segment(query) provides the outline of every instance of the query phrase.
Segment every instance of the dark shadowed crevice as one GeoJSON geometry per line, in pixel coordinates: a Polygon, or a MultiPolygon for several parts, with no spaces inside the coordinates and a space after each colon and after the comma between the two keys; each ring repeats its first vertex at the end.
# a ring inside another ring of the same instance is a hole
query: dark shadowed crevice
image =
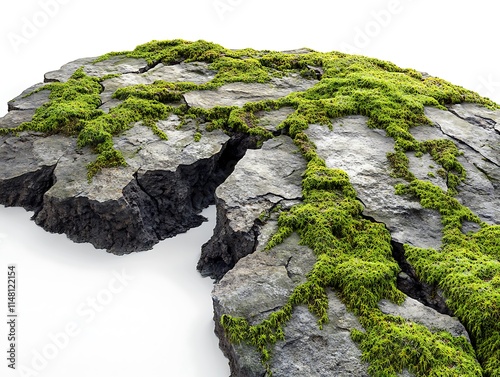
{"type": "Polygon", "coordinates": [[[478,126],[484,129],[489,130],[496,131],[495,128],[496,122],[492,119],[476,115],[465,117],[459,114],[458,112],[451,108],[448,108],[449,113],[450,112],[459,118],[473,125],[478,126]]]}
{"type": "Polygon", "coordinates": [[[246,135],[236,134],[231,137],[215,155],[188,165],[178,165],[175,170],[148,170],[135,172],[130,181],[122,190],[122,196],[103,201],[89,197],[84,194],[69,198],[61,198],[56,195],[45,194],[56,184],[55,169],[57,164],[41,167],[34,171],[12,178],[0,181],[0,203],[7,206],[20,206],[35,213],[33,218],[37,224],[52,233],[64,233],[75,242],[89,242],[95,247],[119,255],[150,249],[161,240],[177,235],[200,225],[207,220],[199,214],[204,208],[215,203],[215,189],[233,172],[235,164],[245,155],[247,148],[256,148],[257,142],[255,138],[246,135]]]}
{"type": "Polygon", "coordinates": [[[391,243],[393,252],[393,256],[399,265],[402,271],[398,276],[397,281],[397,288],[410,297],[435,310],[442,314],[453,316],[453,312],[446,306],[445,298],[442,291],[437,286],[424,283],[418,277],[412,265],[406,260],[404,246],[400,243],[393,240],[391,243]]]}
{"type": "MultiPolygon", "coordinates": [[[[404,248],[403,244],[391,239],[392,255],[402,270],[397,277],[397,288],[408,296],[431,308],[432,308],[442,314],[453,316],[453,312],[448,307],[445,302],[445,298],[442,291],[437,286],[424,283],[418,277],[412,265],[406,260],[404,248]]],[[[362,214],[363,218],[369,221],[383,224],[372,217],[362,214]]]]}

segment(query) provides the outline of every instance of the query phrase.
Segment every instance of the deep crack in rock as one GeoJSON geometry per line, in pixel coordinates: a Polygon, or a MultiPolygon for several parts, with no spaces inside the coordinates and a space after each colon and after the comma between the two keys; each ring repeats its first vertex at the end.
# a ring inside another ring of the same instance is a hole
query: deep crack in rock
{"type": "Polygon", "coordinates": [[[442,292],[438,287],[422,282],[417,276],[414,268],[407,261],[405,256],[404,247],[401,243],[391,241],[393,257],[399,265],[402,271],[398,276],[397,281],[397,288],[410,297],[417,300],[421,303],[437,311],[442,314],[453,316],[453,312],[447,306],[442,292]]]}

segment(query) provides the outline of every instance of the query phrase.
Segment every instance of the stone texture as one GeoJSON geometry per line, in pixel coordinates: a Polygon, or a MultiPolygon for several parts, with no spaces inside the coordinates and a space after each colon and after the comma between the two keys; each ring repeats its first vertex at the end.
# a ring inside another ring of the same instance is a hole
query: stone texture
{"type": "MultiPolygon", "coordinates": [[[[34,211],[34,221],[49,231],[67,234],[75,242],[90,242],[96,247],[120,254],[151,248],[158,241],[197,226],[204,220],[198,213],[211,202],[217,204],[217,223],[212,237],[203,247],[198,269],[217,280],[213,293],[215,327],[223,351],[229,359],[233,377],[262,377],[266,374],[255,350],[245,344],[235,345],[228,342],[219,323],[222,314],[241,316],[256,324],[284,305],[295,287],[305,280],[316,259],[311,250],[300,243],[296,233],[270,251],[261,252],[277,227],[277,209],[286,209],[301,201],[301,180],[306,164],[291,139],[277,128],[295,109],[284,108],[277,110],[256,112],[257,123],[277,136],[258,148],[256,138],[236,133],[205,132],[205,125],[189,121],[181,127],[181,120],[173,115],[156,123],[168,135],[169,141],[161,140],[139,122],[113,140],[116,148],[123,152],[128,164],[125,168],[105,169],[88,182],[86,165],[96,158],[89,148],[76,149],[76,140],[55,135],[45,136],[35,132],[24,132],[17,136],[0,136],[0,204],[22,207],[34,211]],[[198,143],[193,139],[201,129],[202,137],[198,143]]],[[[393,236],[393,255],[403,269],[398,278],[398,288],[418,299],[407,298],[401,307],[383,299],[379,304],[380,310],[424,325],[433,331],[446,330],[457,336],[469,337],[463,326],[449,315],[442,290],[420,282],[404,256],[403,244],[439,248],[442,236],[440,218],[435,211],[422,208],[418,202],[395,194],[394,185],[402,180],[391,177],[386,154],[394,149],[393,140],[382,131],[368,128],[364,116],[351,116],[334,120],[332,128],[312,124],[306,132],[329,167],[346,170],[363,206],[366,219],[384,223],[393,236]]],[[[448,111],[432,108],[424,109],[433,125],[412,128],[411,132],[419,140],[452,139],[464,154],[458,158],[467,171],[467,179],[458,186],[457,198],[487,222],[500,224],[500,113],[472,104],[451,105],[448,111]]],[[[351,329],[363,330],[355,316],[347,310],[334,292],[328,291],[330,322],[320,331],[315,317],[303,306],[296,307],[285,329],[286,340],[276,343],[271,364],[274,376],[367,376],[367,364],[361,361],[361,353],[350,337],[351,329]]],[[[116,56],[104,62],[94,63],[95,58],[79,59],[45,75],[45,81],[66,81],[80,65],[87,74],[98,77],[110,74],[121,75],[104,81],[100,109],[107,111],[121,102],[111,97],[118,88],[139,84],[150,84],[156,81],[206,83],[217,74],[205,63],[184,63],[150,66],[144,60],[116,56]]],[[[292,74],[266,83],[231,83],[214,90],[188,92],[179,104],[209,108],[216,106],[241,106],[248,102],[279,98],[311,87],[319,81],[292,74]]],[[[9,113],[0,120],[0,128],[11,128],[32,119],[35,110],[50,100],[47,89],[26,97],[42,85],[37,83],[9,102],[9,113]]],[[[410,170],[420,179],[429,181],[447,190],[446,181],[438,175],[439,166],[427,154],[419,157],[409,152],[410,170]]],[[[312,77],[321,79],[323,68],[308,66],[312,77]]],[[[478,230],[474,224],[464,223],[463,232],[478,230]]],[[[309,50],[295,50],[290,53],[303,54],[309,50]]],[[[402,376],[412,376],[407,370],[402,376]]]]}
{"type": "Polygon", "coordinates": [[[151,84],[157,80],[161,80],[169,82],[191,82],[197,84],[202,84],[212,80],[215,76],[216,72],[208,68],[208,64],[200,62],[184,63],[174,65],[166,66],[161,63],[147,71],[139,74],[135,73],[124,74],[118,77],[107,79],[102,82],[104,89],[100,96],[102,103],[101,109],[107,112],[110,108],[118,105],[122,101],[112,98],[113,93],[120,88],[134,85],[145,84],[151,84]]]}
{"type": "Polygon", "coordinates": [[[289,107],[285,107],[278,110],[266,111],[260,111],[255,114],[258,120],[258,124],[265,129],[274,133],[279,132],[278,127],[289,115],[295,111],[295,109],[289,107]]]}
{"type": "Polygon", "coordinates": [[[7,113],[4,117],[0,118],[0,128],[14,128],[21,124],[21,123],[31,121],[36,110],[12,110],[7,113]]]}
{"type": "Polygon", "coordinates": [[[40,88],[43,84],[39,83],[25,90],[17,97],[8,102],[8,111],[19,110],[35,110],[39,107],[48,102],[49,100],[50,90],[42,90],[29,96],[28,95],[34,91],[40,88]]]}
{"type": "Polygon", "coordinates": [[[217,106],[242,106],[248,102],[254,102],[267,99],[277,99],[285,96],[293,92],[304,91],[315,85],[319,81],[306,79],[297,74],[293,74],[282,78],[274,78],[268,83],[243,83],[237,82],[224,85],[215,90],[205,91],[194,91],[186,93],[184,97],[189,106],[207,108],[211,108],[217,106]]]}
{"type": "MultiPolygon", "coordinates": [[[[228,342],[219,324],[221,314],[229,314],[246,318],[252,323],[256,323],[264,319],[272,312],[283,306],[292,292],[295,286],[305,281],[306,274],[312,267],[316,258],[309,248],[298,245],[299,238],[295,233],[282,244],[267,252],[258,251],[243,258],[223,278],[214,288],[213,295],[216,330],[221,341],[221,347],[230,360],[232,376],[259,377],[264,375],[265,371],[255,350],[244,344],[235,345],[228,342]]],[[[281,341],[276,344],[270,365],[274,376],[286,377],[311,376],[367,376],[367,364],[360,361],[361,353],[350,337],[350,329],[355,328],[362,329],[355,316],[347,310],[334,293],[329,292],[329,322],[320,330],[317,325],[317,319],[304,307],[296,307],[285,329],[285,341],[281,341]]],[[[264,228],[274,229],[275,225],[271,220],[264,228]]],[[[271,234],[265,229],[262,234],[271,234]]]]}
{"type": "Polygon", "coordinates": [[[306,164],[289,137],[281,136],[264,143],[260,150],[249,150],[246,154],[238,163],[235,170],[221,186],[216,190],[217,222],[213,238],[203,246],[198,268],[203,275],[209,275],[217,279],[221,278],[239,259],[255,250],[258,231],[258,226],[256,222],[261,214],[271,210],[277,206],[289,206],[301,199],[301,175],[305,168],[306,164]],[[286,164],[276,164],[276,161],[286,161],[286,164]]]}
{"type": "MultiPolygon", "coordinates": [[[[213,201],[213,192],[230,172],[234,150],[239,148],[230,145],[235,142],[219,130],[203,134],[201,143],[194,142],[195,124],[187,124],[182,131],[176,129],[180,121],[175,116],[158,124],[169,134],[170,141],[164,142],[139,123],[123,134],[115,138],[115,144],[123,151],[128,163],[126,168],[105,169],[89,183],[86,178],[86,165],[96,158],[88,149],[76,150],[76,140],[56,135],[46,137],[33,133],[24,133],[19,137],[2,137],[0,147],[0,201],[6,205],[19,205],[35,212],[34,220],[48,231],[66,234],[76,242],[91,242],[94,246],[119,254],[148,249],[160,240],[175,235],[201,223],[204,219],[196,214],[213,201]]],[[[10,111],[14,113],[27,113],[27,111],[10,111]]]]}
{"type": "Polygon", "coordinates": [[[497,162],[500,151],[500,135],[495,129],[498,125],[497,121],[500,116],[500,111],[492,111],[477,105],[469,104],[462,105],[455,105],[448,111],[431,108],[425,108],[425,115],[433,122],[433,126],[423,126],[412,128],[411,132],[417,140],[448,139],[454,141],[463,155],[458,157],[459,162],[463,165],[467,173],[465,181],[459,185],[457,199],[467,206],[483,220],[492,223],[500,223],[500,170],[497,162]],[[462,114],[459,118],[456,114],[462,114]]]}
{"type": "Polygon", "coordinates": [[[431,308],[424,305],[418,301],[409,297],[407,297],[405,301],[400,305],[395,304],[388,300],[381,300],[378,305],[383,313],[402,317],[408,320],[425,326],[430,330],[434,332],[441,331],[447,331],[454,336],[463,336],[469,340],[469,336],[465,328],[456,318],[441,314],[431,308]]]}
{"type": "Polygon", "coordinates": [[[297,307],[285,329],[285,341],[277,343],[271,367],[273,371],[273,376],[287,377],[312,376],[310,377],[337,376],[345,377],[352,376],[357,376],[361,377],[368,376],[367,370],[368,364],[361,361],[361,352],[350,337],[350,332],[353,328],[362,329],[355,316],[347,310],[333,292],[328,293],[329,301],[329,309],[328,313],[330,320],[321,331],[317,325],[317,319],[310,313],[306,307],[297,307]]]}
{"type": "Polygon", "coordinates": [[[140,73],[146,71],[149,67],[146,61],[143,59],[130,58],[122,56],[115,56],[105,61],[93,63],[96,59],[96,57],[91,57],[79,59],[68,63],[62,66],[60,69],[46,73],[44,77],[45,82],[57,81],[62,82],[67,81],[78,68],[83,67],[85,73],[90,76],[101,77],[110,74],[140,73]]]}
{"type": "Polygon", "coordinates": [[[401,181],[390,176],[390,169],[386,154],[394,151],[394,140],[385,136],[385,131],[368,128],[366,124],[367,118],[362,116],[351,116],[335,120],[331,131],[327,126],[311,125],[306,132],[312,141],[316,144],[318,153],[325,160],[328,167],[341,169],[347,172],[360,200],[364,206],[364,215],[385,224],[389,230],[395,242],[405,243],[421,247],[430,247],[437,248],[441,245],[442,229],[439,216],[434,211],[422,208],[418,202],[395,194],[394,185],[401,181]]]}
{"type": "Polygon", "coordinates": [[[478,153],[484,158],[497,166],[500,166],[500,157],[499,153],[500,147],[500,136],[496,130],[492,128],[484,127],[472,121],[470,122],[457,116],[450,111],[447,111],[428,107],[425,111],[426,116],[433,121],[435,126],[441,129],[444,134],[449,136],[453,139],[468,146],[478,153]]]}

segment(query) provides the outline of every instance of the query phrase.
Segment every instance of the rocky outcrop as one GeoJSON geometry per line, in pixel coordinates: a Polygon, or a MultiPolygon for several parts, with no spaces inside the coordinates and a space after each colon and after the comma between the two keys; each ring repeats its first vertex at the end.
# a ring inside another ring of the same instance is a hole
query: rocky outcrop
{"type": "Polygon", "coordinates": [[[360,116],[351,116],[335,120],[332,129],[318,125],[311,125],[306,132],[317,148],[319,155],[324,158],[327,166],[341,169],[347,172],[360,200],[364,206],[363,214],[385,224],[395,242],[410,244],[421,247],[431,247],[436,248],[440,247],[442,237],[440,219],[438,214],[431,210],[425,209],[417,202],[395,194],[394,185],[402,181],[390,176],[390,167],[386,155],[394,150],[394,141],[386,136],[383,130],[372,129],[367,126],[367,118],[360,116]],[[335,143],[330,142],[335,139],[335,143]]]}
{"type": "Polygon", "coordinates": [[[76,150],[75,141],[56,135],[44,138],[30,133],[20,138],[8,137],[0,147],[1,154],[9,157],[2,158],[1,201],[7,205],[20,205],[35,211],[34,220],[50,232],[65,233],[76,242],[90,242],[96,247],[120,254],[151,248],[157,241],[183,232],[205,220],[197,214],[213,201],[213,192],[230,172],[239,142],[237,138],[232,139],[218,131],[204,135],[204,143],[196,143],[193,138],[196,128],[187,126],[183,131],[176,130],[179,120],[174,117],[158,125],[169,133],[170,143],[161,143],[151,130],[138,124],[114,140],[128,158],[127,168],[106,169],[89,183],[86,178],[86,165],[94,159],[91,154],[76,150]]]}
{"type": "Polygon", "coordinates": [[[459,187],[457,198],[474,212],[484,221],[500,224],[500,133],[498,129],[499,115],[498,113],[473,104],[452,105],[448,111],[431,108],[426,108],[426,115],[433,123],[434,127],[417,127],[411,132],[418,140],[432,139],[447,139],[455,141],[462,154],[459,158],[467,173],[466,179],[459,187]]]}
{"type": "Polygon", "coordinates": [[[259,232],[260,219],[268,217],[272,211],[285,209],[298,202],[301,198],[301,175],[305,168],[305,162],[298,153],[290,138],[285,136],[281,136],[266,142],[260,150],[249,150],[243,159],[238,163],[238,167],[216,191],[217,222],[213,237],[202,248],[202,253],[198,266],[201,273],[219,279],[234,266],[237,261],[256,249],[259,232]],[[287,161],[284,165],[276,164],[276,161],[287,161]]]}
{"type": "MultiPolygon", "coordinates": [[[[316,163],[315,184],[331,190],[329,200],[344,200],[348,194],[334,191],[347,188],[338,169],[347,173],[363,212],[351,208],[364,222],[390,232],[393,258],[400,266],[396,287],[408,296],[400,305],[385,299],[375,299],[372,309],[411,326],[422,325],[434,333],[447,332],[464,344],[470,340],[475,347],[480,335],[467,333],[476,327],[465,321],[467,330],[448,306],[444,287],[423,281],[405,253],[405,245],[438,250],[447,240],[440,213],[414,196],[396,194],[396,185],[409,183],[392,172],[387,155],[395,151],[395,130],[390,138],[382,126],[373,128],[376,116],[385,121],[386,113],[371,114],[364,102],[381,93],[376,89],[364,98],[360,92],[383,81],[378,75],[383,70],[391,80],[403,74],[408,86],[434,78],[370,59],[358,66],[377,70],[376,80],[369,75],[358,77],[360,67],[347,74],[345,54],[302,60],[312,52],[305,49],[280,53],[220,50],[202,41],[188,52],[179,40],[165,44],[176,51],[158,51],[155,43],[133,54],[113,55],[97,63],[95,58],[79,59],[45,75],[45,82],[66,82],[80,66],[86,75],[98,78],[102,90],[95,98],[96,114],[120,118],[113,112],[129,99],[113,95],[118,89],[137,85],[133,104],[146,107],[144,99],[163,109],[168,108],[169,116],[151,117],[130,123],[124,132],[95,128],[96,135],[112,134],[111,145],[122,154],[127,166],[105,168],[88,180],[88,165],[96,159],[97,148],[79,147],[75,136],[31,128],[14,133],[0,132],[0,205],[21,206],[34,212],[33,220],[48,231],[67,234],[74,242],[89,242],[118,255],[150,249],[155,243],[201,224],[200,210],[213,203],[217,208],[217,222],[211,239],[203,246],[197,268],[202,274],[216,279],[213,294],[215,329],[234,377],[264,377],[271,369],[274,377],[315,376],[368,376],[370,364],[353,334],[369,332],[359,314],[348,310],[341,292],[325,287],[328,320],[320,330],[317,319],[306,305],[297,304],[284,327],[284,338],[274,343],[267,370],[257,350],[247,344],[230,341],[220,321],[223,315],[245,318],[250,325],[256,325],[284,306],[297,286],[307,281],[318,257],[305,243],[299,230],[289,232],[282,242],[269,250],[265,246],[278,229],[278,217],[298,204],[307,203],[304,175],[312,154],[316,163]],[[169,83],[157,93],[147,89],[162,81],[169,83]],[[363,100],[352,107],[351,99],[359,95],[363,100]],[[359,93],[351,93],[352,85],[358,85],[359,93]],[[323,124],[334,115],[331,126],[323,124]],[[342,91],[344,97],[333,97],[342,91]]],[[[481,220],[460,221],[457,232],[471,239],[485,224],[500,224],[500,112],[470,102],[441,108],[425,107],[425,115],[431,124],[412,124],[408,132],[399,130],[408,141],[451,140],[460,152],[456,158],[468,174],[457,186],[455,198],[481,220]]],[[[36,110],[50,105],[50,91],[37,83],[9,102],[9,113],[0,120],[0,129],[11,129],[33,119],[36,110]]],[[[431,183],[439,194],[448,191],[447,175],[429,153],[410,148],[406,153],[410,173],[420,182],[431,183]]],[[[335,233],[347,214],[341,213],[329,225],[335,233]]],[[[493,263],[481,282],[496,282],[493,263]]],[[[316,226],[315,206],[306,218],[306,227],[316,226]]],[[[408,120],[419,106],[405,109],[408,120]]],[[[496,245],[494,240],[485,240],[490,247],[496,245]]],[[[375,100],[377,109],[386,102],[375,100]]],[[[78,87],[79,94],[91,89],[78,87]]],[[[383,92],[398,83],[394,80],[383,92]]],[[[412,376],[405,368],[401,375],[412,376]]],[[[494,250],[487,257],[497,258],[494,250]]],[[[361,237],[352,242],[367,242],[361,237]]]]}
{"type": "MultiPolygon", "coordinates": [[[[277,229],[275,216],[266,217],[264,226],[255,205],[255,194],[246,194],[257,190],[254,186],[274,188],[271,192],[294,184],[298,192],[301,178],[280,174],[265,174],[270,169],[276,169],[276,162],[266,156],[272,149],[264,145],[261,151],[251,151],[256,155],[260,152],[258,161],[249,153],[236,165],[234,173],[217,189],[217,207],[224,215],[219,217],[212,239],[204,247],[204,253],[226,250],[224,245],[233,245],[239,252],[246,247],[255,252],[240,259],[214,287],[213,295],[216,332],[221,340],[220,346],[230,361],[232,376],[256,377],[267,375],[256,350],[245,344],[232,344],[227,338],[219,322],[222,314],[246,318],[250,324],[257,324],[285,305],[294,288],[305,280],[316,259],[310,248],[301,245],[296,233],[269,251],[262,251],[270,237],[277,229]],[[243,234],[253,241],[247,247],[243,234]],[[246,230],[242,233],[233,232],[236,227],[246,230]],[[237,204],[231,202],[228,198],[238,197],[237,204]]],[[[394,183],[388,174],[384,152],[392,149],[391,142],[381,132],[367,128],[363,117],[348,117],[335,122],[332,131],[323,126],[310,126],[308,133],[327,163],[350,171],[359,196],[365,205],[364,213],[378,221],[389,219],[393,227],[392,232],[415,242],[420,239],[413,233],[440,228],[439,220],[435,215],[422,219],[422,212],[430,215],[431,211],[422,209],[417,203],[404,203],[404,199],[395,196],[393,187],[388,182],[394,183]],[[342,159],[334,160],[334,156],[349,153],[350,163],[342,163],[342,159]],[[379,189],[387,196],[385,200],[369,197],[379,189]],[[401,214],[393,203],[402,200],[399,208],[412,208],[401,214]],[[335,145],[327,144],[327,139],[336,141],[335,145]],[[380,182],[377,175],[385,177],[380,182]],[[369,155],[368,159],[360,158],[369,155]]],[[[317,323],[318,319],[304,306],[295,307],[291,319],[285,327],[285,341],[277,341],[269,364],[274,376],[368,376],[368,364],[361,361],[361,352],[349,335],[353,329],[363,330],[355,315],[349,312],[332,290],[328,293],[329,311],[329,322],[320,330],[317,323]]],[[[449,331],[452,335],[469,337],[467,331],[456,318],[438,312],[434,307],[446,313],[444,298],[436,298],[436,289],[419,282],[413,271],[413,279],[409,285],[415,289],[414,293],[428,306],[408,296],[401,306],[384,299],[378,304],[383,313],[400,316],[411,322],[422,324],[432,331],[449,331]]],[[[259,203],[258,208],[270,208],[272,203],[259,203]]],[[[400,375],[412,376],[407,370],[400,375]]],[[[439,246],[440,239],[436,237],[434,243],[439,246]]],[[[400,276],[410,279],[403,271],[400,276]]],[[[280,161],[285,156],[275,155],[280,161]]],[[[230,254],[238,257],[237,251],[230,254]]]]}
{"type": "MultiPolygon", "coordinates": [[[[252,324],[257,323],[285,304],[295,286],[305,281],[305,277],[315,262],[316,258],[310,249],[299,245],[297,235],[293,235],[282,244],[267,252],[260,250],[243,258],[237,264],[214,288],[213,295],[216,332],[221,340],[221,348],[230,360],[232,376],[259,377],[265,375],[265,370],[256,351],[244,344],[234,345],[227,340],[219,323],[221,314],[228,314],[248,318],[252,324]]],[[[367,376],[367,365],[361,361],[361,352],[350,338],[350,330],[354,328],[362,328],[354,315],[349,313],[334,293],[330,291],[329,296],[330,309],[329,314],[330,322],[320,330],[317,325],[317,319],[304,307],[296,308],[285,330],[285,341],[277,342],[270,365],[274,376],[326,376],[330,375],[347,376],[367,376]]],[[[262,233],[269,235],[276,224],[271,220],[262,233]]]]}

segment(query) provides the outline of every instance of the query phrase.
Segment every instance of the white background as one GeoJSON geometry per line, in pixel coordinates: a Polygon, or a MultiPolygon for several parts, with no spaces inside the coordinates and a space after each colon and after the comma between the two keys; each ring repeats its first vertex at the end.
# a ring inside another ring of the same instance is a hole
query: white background
{"type": "MultiPolygon", "coordinates": [[[[283,50],[306,47],[321,51],[337,50],[368,55],[427,72],[468,88],[500,103],[500,70],[498,66],[498,8],[494,1],[366,0],[343,1],[224,0],[112,2],[101,0],[25,0],[17,2],[3,2],[0,6],[0,116],[7,112],[6,102],[28,87],[43,80],[43,74],[77,58],[99,55],[114,50],[128,50],[153,39],[205,39],[227,47],[283,50]]],[[[203,228],[159,245],[151,252],[119,257],[94,250],[90,245],[74,245],[63,236],[47,234],[28,220],[30,215],[23,210],[0,208],[0,276],[4,274],[8,263],[16,263],[19,271],[19,363],[31,368],[35,353],[49,350],[56,343],[51,336],[63,332],[68,324],[76,325],[80,332],[56,350],[57,354],[44,365],[39,362],[40,371],[32,375],[56,377],[70,375],[74,377],[137,376],[228,377],[227,362],[218,351],[211,320],[210,280],[199,278],[195,270],[200,245],[210,237],[213,221],[203,228]],[[93,297],[108,298],[105,291],[123,269],[132,277],[91,320],[77,312],[93,297]]],[[[0,355],[6,355],[6,325],[0,327],[0,355]]],[[[0,297],[0,317],[6,310],[6,282],[0,297]]],[[[6,357],[0,358],[0,376],[7,370],[6,357]]]]}

